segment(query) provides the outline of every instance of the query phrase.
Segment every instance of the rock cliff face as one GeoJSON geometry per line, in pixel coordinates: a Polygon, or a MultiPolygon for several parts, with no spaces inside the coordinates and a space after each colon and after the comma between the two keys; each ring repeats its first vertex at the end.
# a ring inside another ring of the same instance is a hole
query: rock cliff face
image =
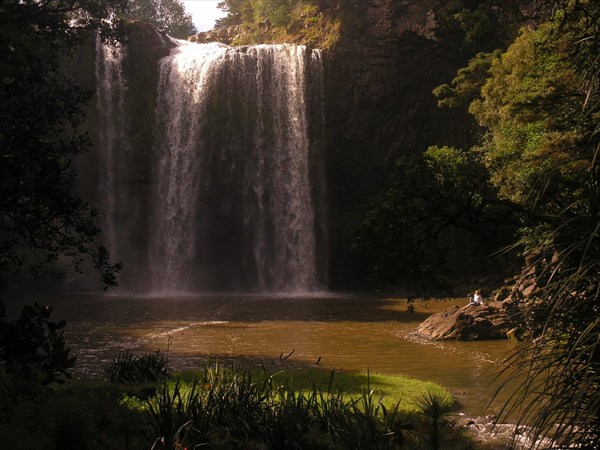
{"type": "Polygon", "coordinates": [[[361,219],[364,212],[386,185],[385,181],[399,156],[423,152],[429,145],[450,145],[467,148],[471,143],[474,124],[466,112],[439,108],[432,93],[435,87],[452,79],[456,71],[465,62],[459,51],[459,43],[440,39],[436,12],[441,3],[436,0],[370,0],[352,2],[352,19],[348,20],[338,44],[325,54],[326,127],[328,138],[326,150],[332,234],[331,271],[332,282],[343,284],[362,275],[353,271],[357,265],[348,251],[350,245],[349,226],[361,219]]]}
{"type": "Polygon", "coordinates": [[[328,120],[336,137],[369,154],[375,164],[385,163],[400,155],[420,150],[430,143],[451,139],[459,143],[467,143],[460,120],[456,121],[456,114],[449,115],[447,111],[439,109],[431,92],[433,88],[452,77],[461,62],[456,55],[456,50],[441,42],[436,36],[435,1],[411,1],[374,0],[367,2],[356,2],[353,21],[343,30],[341,42],[326,55],[329,115],[328,120]]]}
{"type": "MultiPolygon", "coordinates": [[[[337,45],[325,52],[326,108],[326,127],[328,135],[326,150],[331,224],[331,280],[347,287],[349,281],[363,276],[355,270],[360,266],[349,251],[352,241],[347,232],[363,215],[386,187],[386,181],[397,157],[408,154],[419,154],[432,145],[471,148],[476,138],[477,127],[467,110],[439,108],[432,90],[441,84],[450,82],[477,49],[464,47],[464,34],[448,23],[450,2],[439,0],[354,0],[346,3],[350,10],[337,45]]],[[[472,6],[478,3],[497,21],[480,40],[488,45],[485,50],[501,47],[518,28],[520,24],[539,20],[541,2],[537,0],[508,0],[502,1],[462,2],[472,6]]],[[[448,245],[457,250],[448,258],[460,274],[473,270],[470,266],[476,255],[490,254],[480,250],[488,244],[455,230],[448,245]]],[[[487,267],[485,271],[497,275],[497,268],[487,267]]],[[[485,273],[477,273],[477,277],[486,277],[485,273]]]]}

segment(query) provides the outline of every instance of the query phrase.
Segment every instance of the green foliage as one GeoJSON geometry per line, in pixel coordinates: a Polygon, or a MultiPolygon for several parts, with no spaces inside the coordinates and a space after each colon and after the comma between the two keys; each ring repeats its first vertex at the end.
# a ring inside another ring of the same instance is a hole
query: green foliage
{"type": "Polygon", "coordinates": [[[518,6],[515,2],[495,2],[471,0],[451,0],[444,3],[437,12],[437,17],[440,27],[440,34],[446,36],[454,42],[461,42],[460,49],[463,53],[470,54],[483,51],[488,52],[503,47],[514,36],[514,24],[518,22],[519,11],[518,6]]]}
{"type": "Polygon", "coordinates": [[[40,382],[45,385],[52,383],[64,383],[64,377],[70,377],[68,370],[74,366],[75,358],[69,355],[70,351],[66,348],[63,333],[64,321],[57,323],[49,321],[52,309],[46,306],[36,304],[32,306],[28,305],[24,307],[19,319],[9,322],[0,321],[0,372],[17,384],[36,382],[40,382]]]}
{"type": "Polygon", "coordinates": [[[455,405],[453,399],[446,393],[438,391],[429,391],[421,396],[419,400],[419,406],[424,415],[428,417],[431,421],[431,425],[430,444],[433,449],[437,449],[441,448],[442,438],[442,434],[441,432],[446,424],[443,418],[455,409],[455,405]]]}
{"type": "Polygon", "coordinates": [[[124,15],[125,18],[132,20],[138,20],[152,24],[160,31],[167,33],[176,38],[185,39],[189,36],[195,34],[197,31],[193,23],[191,15],[185,12],[184,4],[179,0],[131,0],[128,5],[128,9],[124,15]]]}
{"type": "Polygon", "coordinates": [[[286,26],[289,20],[288,14],[292,1],[290,0],[251,0],[250,3],[253,13],[253,20],[257,23],[267,21],[276,26],[286,26]]]}
{"type": "MultiPolygon", "coordinates": [[[[533,439],[552,436],[556,447],[576,446],[595,449],[600,436],[599,321],[600,243],[598,239],[600,204],[598,157],[600,121],[599,59],[600,45],[600,3],[593,1],[559,1],[552,17],[535,28],[525,28],[500,57],[494,57],[479,96],[471,102],[470,110],[486,133],[477,150],[501,198],[514,204],[521,212],[520,236],[514,246],[521,249],[529,264],[521,283],[535,286],[535,291],[521,302],[521,323],[528,338],[507,361],[500,377],[507,380],[522,380],[506,406],[505,415],[517,414],[521,423],[533,426],[533,439]]],[[[438,93],[449,94],[448,105],[461,96],[461,84],[467,86],[468,99],[479,84],[457,78],[453,86],[440,88],[438,93]]]]}
{"type": "Polygon", "coordinates": [[[99,272],[104,285],[114,285],[120,266],[110,264],[106,250],[99,243],[99,230],[95,225],[97,214],[84,202],[74,194],[73,183],[75,176],[71,163],[71,158],[88,148],[88,138],[78,128],[83,119],[83,107],[91,94],[76,87],[60,70],[60,62],[70,54],[88,29],[100,29],[106,36],[114,31],[107,22],[97,20],[111,13],[110,5],[118,1],[98,3],[91,1],[76,2],[64,1],[43,2],[26,0],[5,2],[0,9],[0,102],[0,254],[0,288],[7,279],[25,271],[37,276],[55,272],[55,262],[69,263],[79,271],[85,255],[89,256],[99,272]]]}
{"type": "Polygon", "coordinates": [[[374,275],[376,281],[410,287],[423,296],[450,287],[446,277],[452,273],[446,260],[447,244],[445,233],[459,229],[475,236],[479,235],[493,241],[494,234],[511,220],[512,211],[509,206],[497,199],[496,191],[490,184],[488,173],[479,154],[446,147],[430,147],[423,155],[407,157],[398,160],[391,187],[383,198],[368,214],[355,233],[354,251],[359,254],[374,275]]]}
{"type": "Polygon", "coordinates": [[[453,107],[469,105],[473,100],[479,97],[482,86],[489,78],[492,62],[500,56],[501,51],[496,51],[492,53],[479,53],[469,61],[467,66],[458,70],[457,75],[450,84],[444,84],[437,87],[433,92],[438,99],[438,106],[453,107]]]}
{"type": "MultiPolygon", "coordinates": [[[[365,449],[426,448],[432,429],[419,412],[405,408],[403,396],[385,400],[391,383],[415,396],[423,395],[423,389],[444,392],[436,395],[449,396],[446,391],[434,384],[377,375],[340,373],[313,370],[271,374],[262,369],[247,370],[210,364],[200,372],[186,373],[176,380],[152,386],[121,386],[103,382],[71,381],[34,399],[7,403],[0,396],[0,447],[18,450],[35,448],[42,450],[60,448],[96,449],[109,448],[132,449],[235,448],[254,449],[277,448],[333,449],[365,449]],[[342,384],[352,384],[351,393],[339,386],[338,376],[342,384]]],[[[445,440],[446,448],[466,448],[467,439],[445,440]]]]}
{"type": "Polygon", "coordinates": [[[410,416],[401,412],[398,400],[391,407],[385,406],[382,395],[377,395],[367,374],[366,385],[362,385],[359,394],[348,395],[342,389],[338,389],[333,371],[329,376],[328,381],[323,385],[314,380],[308,388],[299,389],[293,377],[236,369],[227,369],[217,364],[205,368],[203,373],[187,382],[178,379],[174,384],[164,384],[154,397],[145,401],[151,417],[155,436],[154,443],[162,443],[162,448],[177,449],[202,445],[211,445],[220,448],[300,448],[389,449],[400,448],[407,440],[410,416]]]}
{"type": "Polygon", "coordinates": [[[341,22],[338,12],[348,6],[339,0],[326,2],[315,0],[225,0],[218,4],[220,8],[227,12],[227,16],[217,21],[217,27],[238,26],[241,32],[232,44],[239,45],[262,43],[300,43],[322,48],[328,48],[337,42],[340,32],[341,22]]]}
{"type": "Polygon", "coordinates": [[[120,449],[137,449],[144,440],[144,431],[148,425],[143,411],[133,408],[130,402],[123,401],[126,392],[114,386],[96,382],[71,380],[64,385],[32,400],[18,400],[6,406],[0,404],[0,449],[23,450],[86,449],[91,450],[111,448],[120,449]]]}
{"type": "Polygon", "coordinates": [[[246,1],[234,0],[225,0],[219,4],[219,7],[229,13],[228,17],[221,19],[220,25],[225,25],[245,23],[247,24],[254,23],[264,23],[268,21],[277,26],[284,26],[288,23],[289,19],[288,15],[293,4],[302,2],[291,0],[250,0],[246,1]]]}
{"type": "Polygon", "coordinates": [[[57,323],[50,321],[51,308],[36,304],[32,306],[25,306],[19,318],[10,322],[0,321],[0,448],[36,448],[30,441],[29,431],[25,430],[23,438],[12,443],[12,430],[5,426],[21,418],[25,423],[25,428],[33,426],[30,420],[31,412],[20,418],[22,404],[40,408],[38,404],[52,397],[52,384],[61,384],[72,375],[68,372],[74,365],[75,358],[70,356],[70,351],[66,348],[63,333],[64,321],[57,323]]]}
{"type": "Polygon", "coordinates": [[[149,382],[161,381],[168,378],[168,359],[158,351],[148,354],[139,355],[126,351],[113,360],[105,369],[105,374],[112,383],[131,385],[141,384],[149,382]]]}
{"type": "Polygon", "coordinates": [[[481,90],[482,98],[473,102],[470,109],[480,123],[490,131],[485,144],[486,163],[492,172],[492,177],[504,197],[528,209],[537,209],[545,214],[558,214],[582,196],[581,190],[589,176],[587,161],[591,161],[594,149],[587,141],[595,126],[593,117],[581,117],[577,103],[580,97],[576,69],[563,49],[573,37],[568,34],[556,35],[554,24],[546,24],[535,31],[525,30],[503,56],[492,65],[490,77],[481,90]]]}
{"type": "Polygon", "coordinates": [[[381,449],[398,448],[404,444],[406,431],[410,428],[409,424],[402,422],[402,417],[399,413],[400,400],[391,408],[386,408],[380,398],[375,397],[375,390],[371,389],[370,381],[368,377],[367,384],[362,390],[361,395],[346,406],[346,410],[335,418],[336,433],[344,448],[359,450],[365,448],[381,449]]]}

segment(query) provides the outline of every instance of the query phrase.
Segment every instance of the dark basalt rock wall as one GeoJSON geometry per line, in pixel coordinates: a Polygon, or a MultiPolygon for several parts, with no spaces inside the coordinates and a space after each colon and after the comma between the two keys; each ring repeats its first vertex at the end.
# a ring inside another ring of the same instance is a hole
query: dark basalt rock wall
{"type": "MultiPolygon", "coordinates": [[[[326,127],[328,138],[326,149],[331,237],[331,281],[334,286],[346,286],[365,275],[356,270],[361,266],[349,250],[352,242],[349,232],[363,217],[387,186],[386,182],[398,157],[409,154],[419,154],[432,145],[451,146],[468,149],[475,143],[477,126],[465,108],[439,108],[432,90],[441,84],[449,83],[474,54],[483,49],[490,51],[506,44],[522,23],[539,21],[542,10],[540,0],[515,0],[481,2],[497,21],[486,42],[478,42],[479,48],[465,45],[465,32],[448,25],[449,2],[442,0],[348,0],[341,37],[336,45],[325,53],[326,127]]],[[[493,252],[482,249],[489,243],[477,241],[458,230],[453,230],[446,246],[456,249],[448,256],[458,276],[468,274],[482,280],[490,274],[494,279],[500,271],[498,267],[486,266],[491,260],[481,261],[481,255],[493,252]],[[481,262],[475,272],[472,263],[476,258],[481,262]]],[[[464,2],[465,6],[476,7],[476,2],[464,2]]]]}
{"type": "Polygon", "coordinates": [[[472,144],[474,123],[466,111],[438,108],[432,89],[451,80],[459,67],[465,64],[465,56],[460,53],[460,42],[440,39],[436,12],[441,2],[434,0],[411,1],[387,0],[352,1],[351,17],[347,18],[339,43],[325,53],[326,130],[328,137],[326,153],[331,235],[331,280],[334,285],[347,286],[350,281],[363,276],[355,270],[359,265],[350,251],[351,239],[349,235],[351,228],[361,220],[368,209],[386,188],[386,180],[393,169],[395,160],[402,155],[421,153],[432,145],[448,145],[467,148],[472,144]]]}
{"type": "Polygon", "coordinates": [[[423,150],[429,145],[446,143],[464,146],[470,144],[469,131],[472,124],[467,114],[438,108],[432,90],[440,84],[449,81],[464,61],[457,49],[459,43],[445,42],[438,38],[435,10],[437,1],[374,1],[358,2],[354,10],[354,19],[343,33],[340,43],[325,55],[328,99],[328,122],[333,139],[341,141],[332,143],[334,148],[340,147],[364,154],[376,165],[386,164],[401,155],[423,150]]]}

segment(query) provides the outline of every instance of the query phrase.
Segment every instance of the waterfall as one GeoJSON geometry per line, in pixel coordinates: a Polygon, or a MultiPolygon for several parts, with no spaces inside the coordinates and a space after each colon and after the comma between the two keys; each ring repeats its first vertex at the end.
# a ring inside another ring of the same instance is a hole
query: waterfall
{"type": "Polygon", "coordinates": [[[128,161],[127,169],[133,173],[142,160],[150,166],[142,193],[118,182],[114,170],[124,165],[121,152],[136,129],[128,131],[123,110],[126,83],[120,80],[118,53],[97,52],[104,61],[97,65],[100,142],[104,149],[100,168],[108,199],[105,203],[106,231],[117,242],[116,255],[128,267],[128,259],[137,269],[129,275],[156,293],[233,291],[244,292],[308,292],[316,290],[324,280],[324,227],[322,166],[318,148],[322,124],[322,67],[320,51],[294,45],[266,45],[231,47],[220,44],[196,44],[179,41],[170,54],[159,61],[151,148],[134,150],[139,161],[128,161]],[[120,213],[136,202],[143,205],[136,220],[124,219],[120,213]],[[123,257],[123,236],[135,236],[138,248],[123,257]]]}
{"type": "Polygon", "coordinates": [[[199,189],[201,181],[200,153],[205,145],[201,138],[202,120],[210,85],[218,61],[226,51],[226,47],[215,43],[204,46],[194,45],[177,47],[174,55],[162,59],[160,63],[158,98],[156,118],[156,148],[158,152],[158,173],[155,219],[150,254],[151,265],[155,270],[154,289],[161,291],[188,289],[190,279],[193,275],[192,266],[196,249],[196,230],[198,226],[196,219],[199,209],[199,189]],[[186,48],[188,52],[182,52],[181,48],[186,48]]]}
{"type": "Polygon", "coordinates": [[[98,189],[101,194],[100,208],[104,216],[102,226],[105,244],[112,256],[118,253],[118,246],[119,224],[123,225],[119,210],[125,199],[125,187],[120,171],[120,154],[127,152],[128,141],[126,137],[126,118],[124,106],[126,87],[122,67],[124,55],[124,48],[105,45],[97,34],[95,49],[96,100],[98,115],[98,141],[99,149],[102,155],[98,167],[98,189]]]}

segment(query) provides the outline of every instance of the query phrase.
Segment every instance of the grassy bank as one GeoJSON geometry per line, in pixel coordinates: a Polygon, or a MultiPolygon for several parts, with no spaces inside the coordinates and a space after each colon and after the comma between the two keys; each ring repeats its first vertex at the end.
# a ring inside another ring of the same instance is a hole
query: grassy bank
{"type": "Polygon", "coordinates": [[[403,377],[378,374],[333,372],[313,369],[272,373],[259,369],[249,370],[212,364],[202,370],[182,373],[160,382],[121,382],[71,380],[57,388],[39,387],[25,391],[6,391],[0,406],[0,448],[23,449],[170,449],[199,448],[232,449],[322,449],[471,448],[471,443],[443,417],[452,407],[451,395],[439,385],[403,377]]]}

